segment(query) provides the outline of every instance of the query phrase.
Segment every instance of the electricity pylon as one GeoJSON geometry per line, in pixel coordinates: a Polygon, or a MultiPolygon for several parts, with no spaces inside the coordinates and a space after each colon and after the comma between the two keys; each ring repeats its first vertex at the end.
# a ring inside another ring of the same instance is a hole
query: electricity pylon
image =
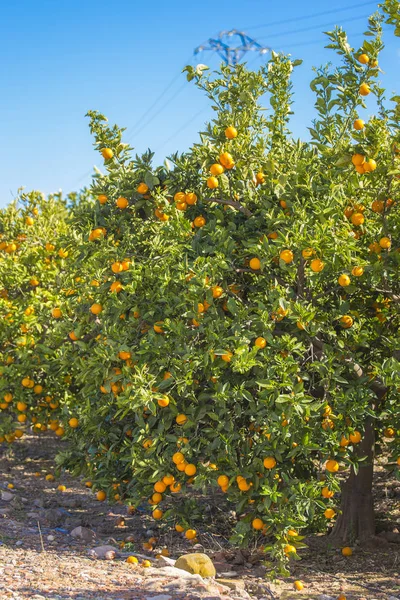
{"type": "Polygon", "coordinates": [[[234,29],[229,31],[227,30],[220,32],[217,38],[210,38],[206,43],[199,46],[193,51],[195,55],[203,51],[215,51],[228,65],[236,65],[248,51],[257,52],[261,55],[266,54],[270,49],[270,48],[262,46],[243,32],[234,29]]]}

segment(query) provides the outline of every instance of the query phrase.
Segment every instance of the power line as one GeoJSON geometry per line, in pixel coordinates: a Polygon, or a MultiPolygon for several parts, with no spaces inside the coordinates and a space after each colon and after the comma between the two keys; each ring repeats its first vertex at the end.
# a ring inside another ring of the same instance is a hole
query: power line
{"type": "Polygon", "coordinates": [[[186,61],[183,66],[181,70],[177,73],[157,97],[151,105],[146,110],[131,128],[127,128],[134,130],[139,126],[140,126],[142,122],[158,103],[163,97],[171,88],[174,84],[182,75],[182,71],[185,66],[193,59],[191,55],[186,61]]]}
{"type": "MultiPolygon", "coordinates": [[[[258,39],[264,39],[268,38],[269,39],[273,37],[279,37],[287,35],[292,35],[309,31],[316,29],[327,27],[332,27],[332,20],[331,22],[322,24],[309,26],[304,28],[285,31],[264,36],[258,39]]],[[[369,17],[369,15],[364,15],[360,16],[354,17],[342,20],[341,23],[353,22],[354,21],[364,19],[369,17]]]]}
{"type": "Polygon", "coordinates": [[[372,1],[370,2],[366,2],[343,7],[317,13],[307,14],[309,15],[299,16],[295,17],[257,25],[245,27],[246,30],[263,28],[268,27],[285,24],[292,22],[296,22],[313,18],[323,16],[330,14],[335,14],[339,12],[346,11],[358,8],[364,8],[370,5],[376,5],[376,2],[372,1]]]}
{"type": "MultiPolygon", "coordinates": [[[[182,85],[178,89],[155,113],[144,123],[127,137],[127,141],[131,140],[133,136],[137,136],[157,117],[176,97],[180,94],[183,89],[187,87],[187,81],[184,81],[182,85]]],[[[164,94],[160,95],[160,99],[161,99],[164,94]]]]}
{"type": "Polygon", "coordinates": [[[173,139],[183,131],[199,116],[203,113],[204,113],[208,110],[208,106],[199,111],[194,115],[184,124],[168,138],[160,145],[154,150],[157,152],[173,139]]]}

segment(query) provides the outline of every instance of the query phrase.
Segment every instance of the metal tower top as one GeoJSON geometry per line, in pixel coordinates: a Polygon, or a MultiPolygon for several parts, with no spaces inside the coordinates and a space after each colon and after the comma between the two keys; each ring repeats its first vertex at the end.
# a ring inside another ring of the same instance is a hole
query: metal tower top
{"type": "Polygon", "coordinates": [[[210,38],[206,43],[199,46],[193,51],[195,55],[202,51],[216,51],[221,58],[228,64],[235,65],[240,61],[247,52],[254,51],[262,55],[268,52],[270,48],[262,46],[243,32],[235,29],[220,32],[217,38],[210,38]]]}

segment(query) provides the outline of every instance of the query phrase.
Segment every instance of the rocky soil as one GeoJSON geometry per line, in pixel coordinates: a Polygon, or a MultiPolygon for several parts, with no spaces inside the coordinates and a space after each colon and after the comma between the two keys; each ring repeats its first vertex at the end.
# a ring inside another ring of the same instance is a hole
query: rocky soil
{"type": "Polygon", "coordinates": [[[306,540],[308,547],[300,552],[301,559],[292,566],[290,577],[280,578],[272,583],[265,578],[264,556],[255,549],[243,551],[229,547],[225,527],[219,532],[213,515],[211,526],[199,531],[198,542],[194,545],[170,529],[166,533],[143,510],[129,514],[126,506],[98,502],[82,481],[64,473],[49,482],[45,476],[56,473],[54,456],[59,443],[48,436],[27,436],[9,449],[0,447],[0,599],[105,600],[279,600],[299,599],[336,600],[341,593],[349,600],[375,599],[400,600],[400,483],[390,478],[378,464],[376,472],[376,503],[378,515],[378,536],[367,546],[355,546],[353,556],[345,559],[329,542],[329,536],[311,536],[306,540]],[[204,553],[213,560],[217,573],[216,578],[206,578],[175,567],[174,560],[188,553],[204,553]],[[303,581],[304,589],[296,592],[293,587],[294,579],[303,581]],[[125,561],[128,556],[137,556],[138,564],[130,564],[125,561]],[[151,551],[144,546],[153,538],[151,551]],[[66,491],[57,491],[59,484],[66,486],[66,491]],[[157,559],[162,551],[170,556],[157,559]]]}

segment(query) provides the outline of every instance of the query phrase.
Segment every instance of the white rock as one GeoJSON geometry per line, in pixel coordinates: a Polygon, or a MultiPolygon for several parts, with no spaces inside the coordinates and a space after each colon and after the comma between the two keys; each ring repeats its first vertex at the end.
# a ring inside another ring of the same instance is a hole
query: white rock
{"type": "Polygon", "coordinates": [[[155,562],[155,566],[162,568],[168,567],[169,566],[174,567],[176,561],[175,560],[165,556],[161,555],[157,558],[155,562]]]}
{"type": "Polygon", "coordinates": [[[19,540],[16,542],[16,546],[19,546],[23,545],[23,541],[21,540],[19,540]]]}
{"type": "Polygon", "coordinates": [[[48,542],[49,540],[50,542],[55,540],[55,536],[51,535],[48,535],[47,538],[48,542]]]}
{"type": "Polygon", "coordinates": [[[335,598],[331,596],[323,594],[322,594],[318,596],[318,600],[335,600],[335,598]]]}
{"type": "Polygon", "coordinates": [[[3,501],[7,501],[7,502],[12,500],[14,496],[11,492],[3,490],[1,492],[1,498],[3,501]]]}
{"type": "MultiPolygon", "coordinates": [[[[195,574],[191,574],[181,569],[178,569],[172,566],[167,566],[162,568],[162,576],[165,577],[177,578],[184,579],[188,579],[193,581],[202,582],[205,580],[199,575],[195,574]]],[[[160,575],[160,570],[156,568],[146,568],[146,575],[160,575]]]]}
{"type": "Polygon", "coordinates": [[[171,600],[172,596],[164,594],[158,594],[160,595],[152,596],[146,596],[146,599],[144,600],[171,600]]]}

